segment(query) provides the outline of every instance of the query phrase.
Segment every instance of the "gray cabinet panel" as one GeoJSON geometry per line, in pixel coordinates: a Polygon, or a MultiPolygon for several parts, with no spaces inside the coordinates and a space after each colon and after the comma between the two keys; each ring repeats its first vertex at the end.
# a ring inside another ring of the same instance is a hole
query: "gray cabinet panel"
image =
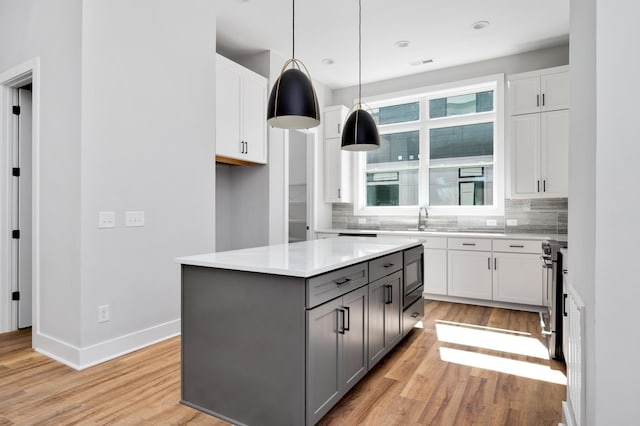
{"type": "Polygon", "coordinates": [[[403,268],[403,252],[397,252],[373,260],[369,262],[369,275],[370,281],[374,281],[382,277],[386,276],[403,268]]]}
{"type": "Polygon", "coordinates": [[[307,308],[311,308],[325,302],[341,296],[348,292],[367,284],[369,280],[367,262],[364,262],[359,264],[333,271],[311,278],[307,280],[307,308]]]}
{"type": "Polygon", "coordinates": [[[368,366],[370,370],[385,354],[385,343],[384,339],[385,325],[384,321],[385,317],[385,298],[387,291],[385,287],[386,279],[381,279],[369,284],[369,325],[368,366]]]}
{"type": "Polygon", "coordinates": [[[390,298],[385,306],[385,345],[387,352],[398,343],[402,337],[402,287],[403,276],[402,271],[398,271],[387,278],[388,280],[387,286],[390,286],[389,290],[390,298]]]}
{"type": "Polygon", "coordinates": [[[308,340],[307,345],[307,416],[310,424],[314,424],[318,420],[338,401],[341,396],[339,368],[342,342],[339,331],[344,327],[340,310],[342,306],[342,299],[337,299],[307,311],[308,340]]]}
{"type": "Polygon", "coordinates": [[[346,310],[347,318],[346,330],[343,336],[342,376],[343,390],[346,392],[365,375],[368,370],[367,365],[368,303],[368,289],[364,287],[343,296],[343,305],[346,310]]]}
{"type": "Polygon", "coordinates": [[[402,290],[403,272],[402,270],[369,284],[369,335],[368,366],[370,370],[402,337],[402,290]]]}

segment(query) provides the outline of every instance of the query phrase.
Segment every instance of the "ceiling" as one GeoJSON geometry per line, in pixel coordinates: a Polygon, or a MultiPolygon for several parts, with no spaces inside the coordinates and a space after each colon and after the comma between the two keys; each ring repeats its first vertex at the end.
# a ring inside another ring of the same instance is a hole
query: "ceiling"
{"type": "MultiPolygon", "coordinates": [[[[569,40],[569,0],[362,0],[362,81],[367,83],[564,44],[569,40]],[[478,31],[471,26],[478,21],[489,21],[489,25],[478,31]],[[408,47],[398,48],[394,43],[403,40],[411,41],[408,47]],[[433,57],[434,62],[429,64],[411,65],[433,57]]],[[[358,85],[358,0],[297,0],[296,5],[296,57],[304,62],[313,78],[334,89],[358,85]],[[335,62],[330,65],[322,64],[323,58],[330,58],[335,62]]],[[[220,53],[230,56],[241,55],[271,50],[285,58],[291,58],[291,20],[292,0],[217,0],[217,48],[220,53]]]]}

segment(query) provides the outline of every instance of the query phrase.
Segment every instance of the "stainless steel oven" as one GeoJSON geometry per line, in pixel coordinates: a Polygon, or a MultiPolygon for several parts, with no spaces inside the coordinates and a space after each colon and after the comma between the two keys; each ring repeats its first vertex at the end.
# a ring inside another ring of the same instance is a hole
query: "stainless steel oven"
{"type": "Polygon", "coordinates": [[[420,246],[404,251],[404,264],[403,297],[403,308],[405,309],[412,305],[417,300],[422,298],[423,290],[424,247],[421,244],[420,246]]]}
{"type": "Polygon", "coordinates": [[[562,256],[559,249],[567,247],[567,243],[563,241],[551,240],[543,240],[542,245],[543,255],[540,257],[543,263],[543,267],[546,272],[546,300],[548,309],[541,313],[541,319],[542,333],[545,338],[549,353],[552,358],[559,360],[563,360],[564,356],[562,348],[563,336],[563,292],[562,256]]]}

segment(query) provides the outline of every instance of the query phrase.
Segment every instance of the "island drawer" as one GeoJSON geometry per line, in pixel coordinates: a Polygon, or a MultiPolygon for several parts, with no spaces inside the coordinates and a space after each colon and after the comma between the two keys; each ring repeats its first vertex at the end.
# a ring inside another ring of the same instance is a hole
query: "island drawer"
{"type": "Polygon", "coordinates": [[[540,240],[501,240],[493,240],[493,251],[502,252],[525,253],[542,254],[542,248],[540,240]]]}
{"type": "Polygon", "coordinates": [[[490,239],[474,238],[448,238],[448,249],[459,250],[482,251],[491,251],[492,247],[492,242],[490,239]]]}
{"type": "Polygon", "coordinates": [[[424,300],[421,296],[421,298],[417,300],[409,307],[403,312],[403,336],[407,335],[417,323],[423,319],[425,313],[424,306],[424,300]]]}
{"type": "Polygon", "coordinates": [[[306,308],[311,308],[340,296],[369,283],[367,262],[363,262],[358,264],[330,272],[307,279],[306,304],[306,308]]]}
{"type": "Polygon", "coordinates": [[[400,270],[403,268],[403,252],[398,252],[369,261],[369,273],[370,281],[374,281],[378,279],[400,270]]]}

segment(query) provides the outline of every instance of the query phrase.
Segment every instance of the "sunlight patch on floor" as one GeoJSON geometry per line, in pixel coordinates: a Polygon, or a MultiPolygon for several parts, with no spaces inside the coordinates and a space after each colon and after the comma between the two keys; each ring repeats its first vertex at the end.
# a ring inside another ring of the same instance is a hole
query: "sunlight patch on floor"
{"type": "Polygon", "coordinates": [[[494,331],[499,329],[491,329],[478,326],[470,327],[466,325],[450,325],[451,323],[436,321],[436,330],[438,341],[493,350],[534,357],[547,360],[549,359],[549,352],[542,342],[536,338],[521,332],[511,333],[505,333],[504,330],[494,331]]]}
{"type": "Polygon", "coordinates": [[[440,347],[440,358],[444,361],[509,374],[516,375],[521,377],[563,385],[567,384],[566,376],[560,371],[551,369],[549,366],[523,361],[509,359],[491,355],[483,354],[450,348],[444,347],[440,347]]]}

